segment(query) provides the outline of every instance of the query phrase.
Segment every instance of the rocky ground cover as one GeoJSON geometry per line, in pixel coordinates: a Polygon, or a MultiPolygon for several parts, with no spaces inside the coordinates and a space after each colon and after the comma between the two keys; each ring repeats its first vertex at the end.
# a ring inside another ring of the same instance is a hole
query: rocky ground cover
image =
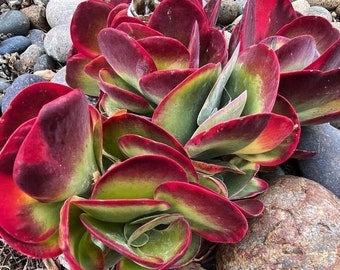
{"type": "MultiPolygon", "coordinates": [[[[320,153],[313,158],[299,162],[288,163],[271,174],[280,175],[272,181],[273,188],[261,198],[268,206],[261,220],[252,224],[247,238],[238,245],[221,246],[217,251],[220,259],[216,262],[210,257],[205,259],[206,264],[192,264],[186,269],[249,269],[249,267],[261,269],[257,262],[261,258],[265,259],[270,253],[271,261],[267,265],[276,265],[280,261],[279,267],[290,269],[309,269],[303,265],[311,265],[317,269],[323,269],[336,265],[340,267],[340,255],[336,253],[340,236],[340,221],[338,213],[340,208],[340,173],[338,167],[340,160],[340,137],[337,123],[327,124],[303,129],[301,148],[320,153]],[[296,209],[304,210],[310,215],[294,214],[296,209]],[[282,189],[286,189],[288,194],[279,195],[278,186],[282,189]],[[309,242],[312,236],[317,236],[318,241],[309,242]],[[289,206],[281,204],[284,199],[290,202],[289,206]],[[287,257],[279,257],[284,249],[287,257]],[[310,222],[318,215],[318,222],[310,222]],[[310,252],[314,254],[312,258],[305,255],[310,252]],[[316,182],[299,177],[301,176],[315,180],[316,182]],[[308,230],[304,224],[309,224],[308,230]],[[292,241],[296,245],[289,245],[292,241]],[[282,221],[289,220],[288,224],[282,221]],[[296,176],[284,176],[290,174],[296,176]],[[317,202],[312,198],[318,198],[317,202]]],[[[2,111],[6,110],[13,97],[25,87],[35,82],[50,81],[65,84],[65,63],[72,44],[69,32],[69,25],[75,8],[83,0],[0,0],[0,102],[2,111]]],[[[21,255],[10,248],[4,241],[0,239],[0,269],[64,269],[59,259],[51,260],[34,260],[21,255]]],[[[304,15],[312,15],[324,17],[340,30],[340,0],[297,0],[292,2],[295,9],[304,15]]],[[[242,0],[223,0],[218,23],[221,29],[225,29],[227,37],[240,18],[246,1],[242,0]]],[[[269,173],[263,177],[272,178],[269,173]]]]}

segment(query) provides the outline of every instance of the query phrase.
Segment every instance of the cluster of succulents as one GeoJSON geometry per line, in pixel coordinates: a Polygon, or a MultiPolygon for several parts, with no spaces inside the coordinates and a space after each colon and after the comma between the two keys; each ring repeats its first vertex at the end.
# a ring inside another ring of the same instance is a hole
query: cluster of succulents
{"type": "Polygon", "coordinates": [[[0,234],[12,247],[28,256],[46,258],[63,254],[72,269],[106,269],[114,266],[118,269],[168,269],[181,267],[194,259],[205,241],[216,243],[235,243],[243,238],[248,228],[247,218],[259,216],[264,208],[262,202],[254,197],[268,189],[268,184],[257,176],[261,167],[280,165],[294,155],[300,155],[297,149],[302,125],[325,123],[340,118],[340,59],[337,55],[340,49],[340,33],[321,17],[302,16],[294,11],[289,1],[248,0],[242,19],[236,26],[228,42],[222,30],[215,27],[221,1],[211,0],[204,5],[200,0],[164,0],[137,8],[135,2],[90,0],[79,4],[71,23],[71,33],[74,46],[67,62],[67,86],[45,82],[31,85],[18,94],[0,120],[0,209],[4,214],[0,215],[0,234]],[[98,101],[94,106],[88,103],[86,96],[96,96],[98,101]]]}

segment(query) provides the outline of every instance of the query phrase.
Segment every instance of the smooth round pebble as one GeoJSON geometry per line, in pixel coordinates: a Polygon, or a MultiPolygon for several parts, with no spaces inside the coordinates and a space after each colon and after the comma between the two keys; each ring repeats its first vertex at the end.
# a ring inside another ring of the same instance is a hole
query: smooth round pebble
{"type": "Polygon", "coordinates": [[[35,5],[31,5],[31,6],[21,9],[20,11],[26,15],[29,19],[31,24],[31,28],[40,29],[47,31],[50,29],[46,19],[46,8],[42,6],[35,5]]]}
{"type": "Polygon", "coordinates": [[[57,72],[53,78],[52,78],[51,82],[57,83],[68,86],[68,85],[65,78],[66,78],[66,66],[64,66],[64,67],[57,71],[57,72]]]}
{"type": "Polygon", "coordinates": [[[11,84],[10,82],[0,79],[0,93],[3,93],[4,90],[8,88],[11,84]]]}
{"type": "Polygon", "coordinates": [[[236,2],[238,9],[238,15],[244,14],[243,13],[244,9],[247,2],[247,0],[237,0],[234,2],[236,2]]]}
{"type": "Polygon", "coordinates": [[[219,23],[217,24],[227,25],[233,22],[236,18],[238,14],[238,7],[235,1],[233,0],[222,0],[220,8],[217,22],[219,23]]]}
{"type": "MultiPolygon", "coordinates": [[[[4,113],[8,107],[10,103],[19,92],[28,86],[34,83],[40,82],[45,80],[39,76],[31,74],[24,74],[19,76],[15,79],[10,87],[8,87],[3,97],[1,109],[2,109],[2,113],[4,113]]],[[[33,102],[35,101],[30,101],[33,102]]]]}
{"type": "Polygon", "coordinates": [[[46,17],[47,21],[51,28],[63,24],[70,24],[73,14],[75,10],[79,3],[86,1],[84,0],[50,0],[47,5],[46,12],[46,17]]]}
{"type": "Polygon", "coordinates": [[[339,4],[335,10],[336,15],[339,17],[340,17],[340,2],[339,4]]]}
{"type": "Polygon", "coordinates": [[[72,42],[69,29],[69,24],[62,24],[64,25],[59,25],[51,29],[46,35],[44,41],[44,46],[47,54],[53,58],[54,59],[61,63],[66,63],[67,57],[67,55],[72,46],[72,42]]]}
{"type": "Polygon", "coordinates": [[[308,15],[310,7],[310,5],[307,0],[297,0],[293,2],[292,1],[292,5],[294,9],[294,10],[302,14],[303,15],[308,15]]]}
{"type": "Polygon", "coordinates": [[[30,45],[20,56],[19,60],[15,62],[14,66],[17,71],[21,74],[26,73],[28,73],[32,71],[34,66],[37,62],[39,58],[43,53],[44,55],[44,49],[43,49],[37,45],[33,44],[34,45],[30,45]]]}
{"type": "Polygon", "coordinates": [[[336,7],[340,4],[339,1],[340,0],[308,0],[309,4],[312,6],[320,6],[325,8],[330,11],[336,9],[336,7]]]}
{"type": "Polygon", "coordinates": [[[44,49],[44,44],[45,32],[39,29],[31,29],[28,34],[27,36],[31,41],[31,43],[37,45],[42,48],[44,49]]]}
{"type": "Polygon", "coordinates": [[[29,19],[26,15],[21,12],[17,10],[10,10],[0,15],[0,33],[2,33],[6,35],[9,34],[13,36],[23,35],[27,35],[28,32],[30,27],[30,23],[29,19]]]}
{"type": "Polygon", "coordinates": [[[40,56],[37,61],[33,68],[33,70],[34,72],[42,70],[53,70],[57,68],[57,64],[54,59],[47,55],[48,54],[44,54],[40,56]]]}
{"type": "Polygon", "coordinates": [[[9,38],[1,42],[0,43],[0,56],[1,54],[12,53],[16,52],[20,53],[26,50],[27,47],[31,45],[31,42],[29,38],[22,36],[15,36],[10,38],[9,38]]]}
{"type": "Polygon", "coordinates": [[[331,22],[332,21],[332,17],[330,13],[326,8],[319,6],[311,6],[309,10],[308,15],[313,16],[319,16],[324,18],[331,22]]]}

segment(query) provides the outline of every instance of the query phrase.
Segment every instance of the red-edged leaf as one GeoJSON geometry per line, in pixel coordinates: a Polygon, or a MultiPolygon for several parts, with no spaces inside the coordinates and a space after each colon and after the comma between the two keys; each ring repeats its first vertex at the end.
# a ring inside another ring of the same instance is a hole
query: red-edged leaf
{"type": "Polygon", "coordinates": [[[240,200],[234,201],[234,202],[245,216],[248,218],[256,217],[260,215],[263,211],[265,207],[264,208],[264,204],[259,200],[255,199],[248,199],[244,200],[240,200]]]}
{"type": "Polygon", "coordinates": [[[114,116],[105,121],[103,125],[104,137],[104,150],[109,154],[122,160],[125,156],[119,148],[118,143],[118,139],[123,135],[130,134],[134,134],[138,135],[160,142],[164,143],[174,148],[179,151],[186,156],[186,152],[182,150],[183,148],[177,140],[171,135],[163,129],[145,118],[135,115],[127,113],[122,114],[114,116]]]}
{"type": "Polygon", "coordinates": [[[161,33],[145,25],[139,23],[123,22],[116,27],[116,29],[122,31],[126,33],[132,38],[136,39],[137,40],[148,37],[155,36],[163,36],[161,33]]]}
{"type": "Polygon", "coordinates": [[[118,142],[121,149],[125,155],[129,157],[146,154],[150,154],[163,155],[170,158],[175,161],[184,168],[187,174],[189,181],[193,182],[197,182],[198,177],[196,172],[189,158],[185,155],[173,148],[163,143],[157,142],[153,140],[148,139],[138,135],[128,134],[129,135],[124,135],[120,137],[118,142]]]}
{"type": "Polygon", "coordinates": [[[186,143],[185,148],[191,158],[204,159],[217,158],[215,157],[231,154],[243,155],[246,154],[256,154],[266,152],[276,147],[292,132],[294,125],[291,119],[280,115],[265,113],[263,114],[255,114],[232,120],[216,125],[208,130],[197,135],[191,139],[186,143]]]}
{"type": "Polygon", "coordinates": [[[312,63],[307,67],[304,69],[309,70],[315,70],[328,71],[340,67],[340,57],[338,57],[340,54],[340,38],[332,45],[319,57],[312,63]]]}
{"type": "Polygon", "coordinates": [[[288,37],[278,36],[271,36],[262,40],[261,43],[263,43],[270,47],[271,49],[276,50],[280,48],[285,44],[291,40],[292,39],[286,38],[288,37]]]}
{"type": "Polygon", "coordinates": [[[107,77],[111,76],[112,73],[111,70],[105,69],[100,70],[100,80],[98,84],[101,90],[109,96],[111,100],[111,106],[113,106],[117,109],[126,109],[132,112],[147,115],[152,113],[153,109],[149,103],[144,98],[139,95],[116,85],[125,85],[125,83],[120,80],[119,82],[119,76],[116,80],[115,78],[113,82],[118,84],[113,84],[106,82],[108,81],[107,77]]]}
{"type": "Polygon", "coordinates": [[[196,70],[193,69],[185,69],[181,70],[162,70],[153,72],[146,75],[141,78],[139,82],[140,84],[141,91],[148,99],[157,104],[172,90],[180,83],[186,79],[190,75],[196,70]]]}
{"type": "Polygon", "coordinates": [[[318,53],[316,49],[316,45],[313,37],[309,35],[302,35],[294,38],[278,49],[276,51],[280,65],[280,72],[282,73],[291,71],[296,70],[301,70],[313,62],[318,55],[318,53]]]}
{"type": "Polygon", "coordinates": [[[221,68],[220,64],[208,64],[192,74],[168,94],[155,109],[152,120],[153,122],[167,130],[183,144],[189,139],[197,128],[197,118],[202,107],[208,95],[220,74],[221,68]]]}
{"type": "Polygon", "coordinates": [[[89,110],[87,100],[80,90],[75,90],[54,100],[43,106],[38,115],[36,120],[20,148],[17,155],[13,170],[13,177],[16,183],[21,189],[34,198],[41,201],[50,202],[63,200],[74,194],[81,194],[90,188],[93,174],[97,169],[93,148],[93,141],[89,110]]]}
{"type": "Polygon", "coordinates": [[[170,212],[183,214],[190,225],[191,229],[205,239],[212,242],[229,243],[234,243],[240,241],[244,236],[248,228],[247,222],[245,218],[238,208],[230,201],[226,198],[206,188],[188,183],[173,182],[169,182],[160,185],[155,192],[155,199],[163,199],[171,204],[170,212]]]}
{"type": "Polygon", "coordinates": [[[0,125],[0,147],[1,149],[9,137],[15,130],[15,129],[28,120],[37,116],[40,110],[44,105],[61,96],[66,94],[73,90],[66,86],[58,84],[54,84],[47,82],[41,82],[27,87],[27,88],[19,93],[12,102],[1,118],[0,125]],[[27,100],[34,100],[34,102],[27,102],[27,100]]]}
{"type": "Polygon", "coordinates": [[[153,193],[157,186],[168,181],[189,181],[184,170],[178,163],[169,158],[158,155],[144,155],[130,158],[116,165],[112,168],[97,181],[93,189],[92,198],[95,199],[124,199],[151,198],[153,197],[153,193]]]}
{"type": "Polygon", "coordinates": [[[335,28],[331,24],[328,20],[322,17],[318,16],[302,16],[297,18],[290,23],[281,28],[275,35],[281,35],[289,38],[293,38],[302,35],[310,35],[314,37],[316,44],[316,46],[320,54],[324,53],[336,40],[340,38],[340,32],[335,28]]]}
{"type": "Polygon", "coordinates": [[[97,80],[99,79],[99,74],[100,70],[105,68],[109,70],[110,66],[103,55],[101,55],[91,60],[84,68],[85,73],[89,75],[91,77],[97,80]]]}
{"type": "Polygon", "coordinates": [[[103,55],[104,55],[107,61],[119,76],[133,87],[139,90],[139,79],[143,76],[156,70],[156,66],[152,58],[142,46],[135,40],[131,38],[125,33],[121,31],[110,28],[106,28],[99,32],[98,38],[99,46],[103,55]]]}
{"type": "MultiPolygon", "coordinates": [[[[247,89],[247,101],[243,113],[243,115],[265,112],[271,112],[276,99],[280,73],[279,64],[275,52],[264,44],[260,44],[249,47],[240,54],[234,69],[229,79],[225,88],[227,93],[224,93],[223,100],[235,99],[243,92],[247,89]]],[[[226,104],[225,100],[223,103],[226,104]]]]}
{"type": "Polygon", "coordinates": [[[85,67],[93,60],[82,54],[76,54],[67,60],[66,71],[66,80],[68,85],[74,88],[78,88],[82,89],[85,94],[92,96],[99,96],[99,89],[97,84],[97,80],[89,75],[85,71],[85,67]]]}
{"type": "Polygon", "coordinates": [[[289,100],[296,111],[300,119],[301,125],[318,124],[324,123],[339,119],[340,115],[340,70],[338,69],[323,72],[315,70],[310,70],[300,71],[283,74],[281,76],[279,89],[279,93],[289,100]]]}
{"type": "Polygon", "coordinates": [[[125,1],[119,1],[119,3],[115,4],[114,3],[114,7],[110,12],[107,18],[107,26],[111,27],[112,25],[113,20],[117,17],[124,16],[127,14],[128,7],[129,7],[130,1],[128,1],[129,3],[122,3],[124,2],[128,2],[124,0],[125,1]]]}
{"type": "Polygon", "coordinates": [[[152,36],[154,37],[149,37],[141,39],[137,42],[150,54],[156,65],[157,70],[172,69],[182,69],[189,68],[189,61],[190,57],[188,49],[180,42],[178,40],[168,37],[156,36],[152,36]]]}
{"type": "Polygon", "coordinates": [[[202,186],[203,186],[225,197],[228,197],[228,192],[226,187],[223,182],[215,177],[207,175],[199,175],[199,179],[198,183],[202,186]]]}
{"type": "Polygon", "coordinates": [[[289,0],[283,0],[279,1],[275,0],[254,0],[252,1],[248,1],[244,9],[241,22],[239,23],[237,28],[234,29],[230,42],[230,53],[233,52],[239,42],[240,42],[240,50],[242,51],[246,48],[259,42],[265,38],[274,35],[280,28],[289,23],[297,17],[297,15],[292,6],[289,0]]]}
{"type": "Polygon", "coordinates": [[[121,200],[117,199],[113,200],[91,199],[86,200],[74,200],[72,203],[82,209],[82,210],[98,220],[108,222],[121,223],[125,223],[133,221],[133,220],[159,211],[163,211],[167,210],[171,207],[167,202],[159,200],[141,199],[129,199],[121,200]]]}
{"type": "Polygon", "coordinates": [[[192,160],[193,165],[197,171],[208,175],[214,175],[222,172],[227,171],[237,174],[246,174],[236,166],[230,162],[213,160],[207,161],[200,161],[192,160]]]}
{"type": "Polygon", "coordinates": [[[210,27],[214,27],[216,24],[218,18],[220,6],[221,6],[221,0],[211,0],[204,6],[204,10],[208,19],[208,24],[210,27]]]}
{"type": "Polygon", "coordinates": [[[112,8],[111,5],[102,1],[86,1],[79,4],[73,16],[70,28],[72,41],[77,50],[87,56],[93,58],[100,54],[100,52],[97,41],[97,36],[100,30],[106,27],[107,18],[112,8]]]}
{"type": "Polygon", "coordinates": [[[199,67],[200,51],[200,38],[199,27],[197,21],[195,21],[192,30],[189,43],[188,45],[188,49],[190,54],[190,68],[197,68],[199,67]]]}
{"type": "MultiPolygon", "coordinates": [[[[269,188],[269,184],[265,181],[259,178],[255,177],[253,177],[248,181],[244,187],[240,189],[238,193],[233,194],[229,199],[233,200],[237,200],[242,199],[254,197],[264,192],[269,188]]],[[[230,181],[226,178],[226,182],[230,181]]],[[[237,180],[235,178],[235,185],[237,180]]]]}
{"type": "Polygon", "coordinates": [[[196,20],[200,29],[207,24],[206,17],[202,8],[201,8],[192,1],[188,0],[176,1],[178,0],[169,0],[167,1],[162,1],[159,5],[155,10],[149,21],[148,26],[160,32],[166,36],[174,38],[180,41],[187,47],[190,41],[191,31],[196,20]]]}

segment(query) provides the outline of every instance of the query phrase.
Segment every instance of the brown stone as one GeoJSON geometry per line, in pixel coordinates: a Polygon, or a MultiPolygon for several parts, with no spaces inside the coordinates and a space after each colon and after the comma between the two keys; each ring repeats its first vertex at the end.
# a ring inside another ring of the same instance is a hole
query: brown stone
{"type": "Polygon", "coordinates": [[[31,24],[31,28],[39,29],[44,31],[48,31],[50,28],[50,27],[47,22],[46,18],[46,14],[45,7],[36,5],[31,5],[31,6],[21,9],[20,11],[26,15],[29,19],[31,24]]]}
{"type": "Polygon", "coordinates": [[[316,182],[304,178],[289,176],[282,176],[274,179],[270,182],[271,186],[267,193],[259,196],[267,208],[261,217],[250,220],[248,233],[244,239],[237,244],[220,245],[217,252],[217,270],[280,269],[287,269],[291,270],[298,269],[340,269],[340,200],[332,193],[316,182]]]}

